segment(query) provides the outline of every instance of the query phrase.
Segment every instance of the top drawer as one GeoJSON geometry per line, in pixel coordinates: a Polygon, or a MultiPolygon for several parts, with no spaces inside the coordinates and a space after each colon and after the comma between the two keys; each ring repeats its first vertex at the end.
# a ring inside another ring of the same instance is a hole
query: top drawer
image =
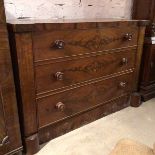
{"type": "Polygon", "coordinates": [[[88,53],[101,51],[111,49],[126,47],[130,46],[137,45],[138,30],[138,26],[131,26],[127,27],[121,26],[113,27],[107,27],[100,29],[85,29],[81,30],[77,29],[71,30],[48,31],[34,32],[33,35],[33,44],[35,61],[36,61],[55,58],[69,56],[88,53]]]}

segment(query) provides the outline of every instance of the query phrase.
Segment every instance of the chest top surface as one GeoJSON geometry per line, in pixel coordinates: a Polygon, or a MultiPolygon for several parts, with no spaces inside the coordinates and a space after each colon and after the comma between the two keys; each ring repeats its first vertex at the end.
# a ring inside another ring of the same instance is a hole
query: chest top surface
{"type": "Polygon", "coordinates": [[[48,19],[50,20],[44,20],[20,19],[16,19],[18,20],[8,21],[9,28],[10,26],[13,32],[36,31],[48,30],[63,29],[83,29],[96,28],[111,27],[116,28],[114,27],[123,26],[145,26],[149,23],[148,22],[147,20],[131,20],[113,19],[83,19],[65,20],[60,19],[56,20],[48,19]]]}

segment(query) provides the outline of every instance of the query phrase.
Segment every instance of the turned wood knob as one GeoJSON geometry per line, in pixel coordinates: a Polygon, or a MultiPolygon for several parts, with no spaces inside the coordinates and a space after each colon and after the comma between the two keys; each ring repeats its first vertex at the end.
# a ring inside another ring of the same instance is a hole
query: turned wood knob
{"type": "Polygon", "coordinates": [[[131,41],[133,37],[133,35],[129,33],[127,33],[126,35],[125,33],[124,39],[128,41],[131,41]]]}
{"type": "Polygon", "coordinates": [[[58,73],[54,73],[56,74],[54,75],[56,79],[60,81],[63,80],[64,73],[60,72],[56,72],[58,73]]]}
{"type": "Polygon", "coordinates": [[[126,58],[122,58],[122,65],[127,65],[128,61],[128,59],[126,58]]]}
{"type": "Polygon", "coordinates": [[[60,111],[64,111],[65,107],[65,104],[61,102],[59,102],[56,104],[56,108],[60,111]]]}
{"type": "Polygon", "coordinates": [[[56,40],[54,43],[54,47],[55,47],[59,49],[63,49],[65,45],[65,42],[62,40],[56,40]]]}
{"type": "Polygon", "coordinates": [[[125,88],[126,86],[126,82],[120,82],[119,85],[121,88],[125,88]]]}

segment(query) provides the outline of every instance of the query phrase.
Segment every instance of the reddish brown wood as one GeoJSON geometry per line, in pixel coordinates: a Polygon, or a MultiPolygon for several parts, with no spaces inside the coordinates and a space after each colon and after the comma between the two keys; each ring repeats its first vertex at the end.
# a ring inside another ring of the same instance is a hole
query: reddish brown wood
{"type": "Polygon", "coordinates": [[[150,20],[150,24],[147,28],[145,42],[142,59],[141,73],[140,76],[141,77],[139,89],[142,96],[142,99],[145,101],[155,97],[155,74],[154,70],[155,70],[154,66],[155,60],[155,45],[153,45],[150,37],[153,36],[151,37],[155,36],[155,24],[154,26],[155,18],[155,1],[153,0],[135,0],[134,5],[134,9],[133,18],[136,19],[143,19],[150,20]]]}
{"type": "Polygon", "coordinates": [[[141,95],[138,93],[134,93],[131,95],[130,104],[132,107],[139,107],[142,103],[141,99],[141,95]]]}
{"type": "Polygon", "coordinates": [[[8,36],[6,26],[5,24],[0,24],[0,49],[2,50],[5,49],[3,50],[8,49],[9,49],[8,38],[8,36]]]}
{"type": "MultiPolygon", "coordinates": [[[[18,76],[16,77],[16,81],[18,81],[19,91],[18,92],[22,102],[20,102],[22,111],[24,134],[24,138],[27,139],[39,131],[39,140],[41,143],[56,137],[94,120],[123,108],[130,104],[129,99],[132,94],[137,91],[137,86],[139,75],[139,65],[141,61],[141,55],[146,21],[113,21],[106,20],[82,21],[78,24],[77,20],[64,23],[27,23],[9,24],[8,26],[11,36],[11,44],[17,45],[12,50],[12,54],[16,63],[18,76]]],[[[30,146],[26,144],[27,149],[28,151],[30,146]]]]}
{"type": "Polygon", "coordinates": [[[86,54],[88,53],[101,51],[111,49],[120,48],[128,46],[132,46],[137,45],[138,27],[134,25],[130,25],[127,27],[123,27],[123,23],[118,25],[114,25],[111,29],[111,27],[106,27],[103,29],[91,29],[77,30],[55,31],[48,31],[44,30],[40,32],[40,31],[35,32],[33,36],[34,44],[33,43],[34,54],[34,58],[36,62],[43,60],[48,60],[56,58],[69,56],[81,54],[86,54]],[[54,45],[56,40],[62,40],[64,43],[64,48],[60,49],[54,45]],[[133,38],[129,41],[127,37],[126,39],[126,34],[131,34],[133,38]]]}
{"type": "Polygon", "coordinates": [[[33,155],[38,152],[40,148],[39,145],[39,141],[38,134],[35,134],[25,139],[26,147],[26,155],[33,155]]]}
{"type": "Polygon", "coordinates": [[[57,122],[45,128],[41,128],[39,131],[39,135],[40,143],[44,143],[52,139],[62,135],[68,132],[78,128],[98,119],[103,117],[120,110],[129,106],[129,96],[124,96],[122,97],[117,99],[110,102],[106,102],[101,105],[90,110],[79,114],[74,117],[70,117],[59,122],[57,122]]]}
{"type": "Polygon", "coordinates": [[[3,2],[4,1],[0,0],[0,155],[4,155],[13,154],[22,150],[22,144],[21,139],[19,122],[18,117],[17,102],[16,98],[14,82],[12,66],[8,38],[8,33],[6,27],[5,21],[4,8],[3,2]]]}
{"type": "Polygon", "coordinates": [[[90,84],[86,84],[86,86],[82,87],[78,87],[73,89],[56,93],[56,92],[51,93],[48,97],[40,96],[40,97],[37,101],[38,105],[38,109],[39,127],[41,127],[45,126],[54,122],[57,122],[61,120],[70,116],[73,116],[81,112],[87,111],[92,108],[106,101],[116,98],[132,91],[132,86],[133,76],[132,72],[128,73],[125,73],[121,75],[116,75],[113,77],[105,79],[100,79],[99,82],[95,81],[90,84]],[[59,102],[63,103],[65,107],[63,111],[56,108],[57,103],[59,103],[59,102]],[[123,86],[120,84],[124,83],[124,85],[123,86]]]}
{"type": "Polygon", "coordinates": [[[134,49],[135,50],[130,50],[107,52],[106,54],[105,52],[92,55],[88,55],[84,57],[73,57],[60,59],[46,62],[47,61],[41,62],[43,63],[36,64],[35,71],[36,85],[37,93],[42,93],[63,87],[66,87],[73,84],[83,82],[100,77],[119,72],[130,69],[130,68],[134,68],[136,61],[135,63],[136,57],[136,50],[134,49]],[[59,77],[61,73],[61,77],[59,80],[59,77]]]}
{"type": "MultiPolygon", "coordinates": [[[[19,75],[15,75],[18,76],[19,76],[19,82],[21,83],[17,83],[19,90],[18,90],[21,95],[20,99],[22,99],[18,102],[24,103],[20,105],[20,108],[23,114],[23,118],[24,126],[23,125],[24,130],[24,134],[26,137],[31,135],[32,134],[37,133],[37,112],[35,100],[35,93],[34,74],[33,61],[32,44],[31,33],[26,33],[24,34],[15,34],[16,44],[16,48],[12,47],[12,56],[14,57],[13,62],[13,63],[17,65],[13,67],[15,67],[18,65],[19,72],[15,73],[19,75]],[[17,61],[14,60],[17,58],[17,61]],[[15,52],[16,49],[16,54],[15,52]]],[[[14,36],[10,36],[10,42],[11,40],[12,42],[11,37],[13,37],[14,36]]],[[[14,45],[13,41],[12,44],[14,45]]]]}
{"type": "Polygon", "coordinates": [[[138,40],[137,57],[136,55],[137,59],[137,62],[139,63],[136,63],[135,68],[135,85],[134,83],[135,87],[135,91],[137,91],[139,86],[140,72],[141,63],[142,55],[144,40],[145,30],[145,26],[141,26],[139,29],[139,36],[138,40]]]}

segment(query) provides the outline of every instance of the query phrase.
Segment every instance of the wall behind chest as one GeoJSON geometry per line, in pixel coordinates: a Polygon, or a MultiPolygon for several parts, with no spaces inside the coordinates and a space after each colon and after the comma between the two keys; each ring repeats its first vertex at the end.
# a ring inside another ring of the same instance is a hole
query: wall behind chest
{"type": "Polygon", "coordinates": [[[60,18],[68,19],[81,18],[121,18],[130,19],[131,15],[131,11],[132,5],[133,0],[5,0],[5,4],[7,17],[7,20],[19,18],[35,18],[39,19],[60,18]]]}

